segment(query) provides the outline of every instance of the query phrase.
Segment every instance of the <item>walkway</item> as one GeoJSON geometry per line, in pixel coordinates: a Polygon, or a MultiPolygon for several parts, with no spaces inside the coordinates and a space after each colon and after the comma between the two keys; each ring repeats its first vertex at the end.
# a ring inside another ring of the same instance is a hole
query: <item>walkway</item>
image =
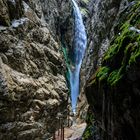
{"type": "MultiPolygon", "coordinates": [[[[80,125],[76,124],[74,125],[69,128],[65,128],[64,131],[64,140],[78,140],[79,137],[79,140],[82,135],[86,127],[86,123],[81,123],[83,124],[78,124],[80,125]]],[[[58,136],[58,130],[55,135],[56,140],[61,140],[60,136],[58,136]]]]}

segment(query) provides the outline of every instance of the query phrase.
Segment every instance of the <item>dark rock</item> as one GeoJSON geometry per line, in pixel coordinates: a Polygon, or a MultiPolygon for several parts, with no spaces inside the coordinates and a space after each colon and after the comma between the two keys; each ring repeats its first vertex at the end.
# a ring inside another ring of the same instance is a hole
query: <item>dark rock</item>
{"type": "MultiPolygon", "coordinates": [[[[119,15],[122,10],[124,10],[127,5],[127,0],[117,0],[119,1],[113,0],[82,0],[82,4],[83,3],[85,3],[85,6],[81,5],[81,8],[85,8],[87,12],[85,20],[84,20],[87,31],[88,40],[86,52],[83,61],[81,69],[81,93],[79,94],[84,94],[84,91],[85,87],[87,82],[86,82],[97,69],[101,64],[101,61],[104,54],[107,50],[110,44],[110,41],[114,35],[114,25],[118,22],[117,20],[119,15]]],[[[81,99],[82,102],[79,102],[80,106],[83,106],[80,104],[87,104],[85,100],[85,102],[82,101],[85,99],[81,99]]],[[[84,95],[79,95],[82,96],[84,97],[84,95]]],[[[81,4],[81,1],[79,1],[80,2],[81,4]]]]}
{"type": "MultiPolygon", "coordinates": [[[[62,113],[65,121],[67,113],[63,113],[63,110],[67,109],[68,99],[68,91],[65,80],[63,67],[60,65],[64,64],[62,55],[59,50],[60,50],[60,38],[57,39],[51,35],[56,35],[56,29],[54,24],[52,25],[48,23],[43,19],[45,12],[42,8],[45,1],[47,9],[52,12],[55,8],[53,4],[58,2],[56,1],[49,1],[31,0],[0,0],[0,24],[2,25],[0,28],[0,140],[29,140],[27,139],[33,140],[46,139],[52,137],[53,133],[59,128],[59,121],[57,117],[58,112],[62,113]],[[49,5],[53,5],[50,8],[49,5]]],[[[70,15],[68,7],[63,5],[70,5],[70,2],[64,2],[62,7],[68,10],[64,12],[66,19],[69,14],[70,15]]],[[[51,16],[54,20],[55,20],[55,16],[51,16]]]]}
{"type": "Polygon", "coordinates": [[[8,6],[5,0],[0,0],[0,8],[1,6],[0,11],[0,25],[2,25],[9,26],[10,24],[10,20],[9,13],[8,6]]]}
{"type": "Polygon", "coordinates": [[[86,88],[86,93],[87,99],[93,113],[94,121],[92,119],[91,123],[96,122],[95,124],[90,124],[87,126],[95,127],[95,133],[91,136],[98,136],[102,140],[109,140],[109,139],[113,140],[117,139],[126,140],[140,140],[140,113],[139,109],[140,105],[139,101],[140,99],[140,82],[139,84],[140,77],[139,73],[140,69],[140,65],[139,61],[140,55],[139,47],[140,43],[140,34],[134,31],[130,30],[130,27],[136,27],[140,22],[134,19],[139,16],[140,4],[138,1],[133,5],[131,5],[121,13],[118,19],[119,21],[117,25],[118,30],[116,33],[114,38],[110,44],[110,48],[108,50],[104,55],[101,67],[97,71],[90,79],[86,88]],[[128,22],[132,20],[134,22],[128,22]]]}

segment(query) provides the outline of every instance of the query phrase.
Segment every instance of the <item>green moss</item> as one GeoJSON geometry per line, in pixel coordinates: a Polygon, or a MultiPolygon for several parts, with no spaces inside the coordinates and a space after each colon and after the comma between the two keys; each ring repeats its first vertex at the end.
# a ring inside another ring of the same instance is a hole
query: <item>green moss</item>
{"type": "Polygon", "coordinates": [[[97,73],[96,76],[99,80],[100,81],[101,81],[107,78],[108,77],[109,69],[108,67],[104,66],[105,67],[101,67],[97,73]]]}
{"type": "Polygon", "coordinates": [[[94,119],[94,117],[92,113],[88,113],[86,117],[86,121],[88,124],[92,124],[92,123],[94,119]]]}
{"type": "Polygon", "coordinates": [[[131,34],[132,34],[132,30],[131,32],[129,29],[130,24],[127,22],[121,27],[121,31],[122,30],[124,31],[118,34],[121,34],[117,36],[111,43],[112,44],[107,52],[104,57],[104,61],[109,61],[116,57],[117,54],[121,51],[125,49],[124,47],[129,43],[131,34]]]}
{"type": "Polygon", "coordinates": [[[92,139],[93,134],[93,130],[94,124],[93,126],[94,121],[94,117],[92,112],[90,111],[89,111],[86,117],[87,126],[82,137],[82,140],[88,140],[92,139]]]}
{"type": "Polygon", "coordinates": [[[92,126],[88,126],[85,131],[82,137],[82,140],[89,140],[92,136],[92,126]]]}
{"type": "Polygon", "coordinates": [[[104,57],[104,61],[107,60],[108,60],[113,57],[116,52],[117,55],[117,49],[118,49],[116,44],[115,44],[111,46],[104,57]]]}
{"type": "Polygon", "coordinates": [[[137,59],[140,58],[140,45],[138,46],[136,46],[135,51],[131,53],[131,56],[129,60],[129,65],[130,65],[137,62],[137,59]]]}
{"type": "Polygon", "coordinates": [[[89,12],[87,8],[86,9],[87,6],[86,5],[88,5],[89,0],[81,0],[82,4],[83,5],[85,6],[81,6],[80,9],[81,12],[83,14],[81,15],[88,16],[89,12]]]}
{"type": "Polygon", "coordinates": [[[131,50],[132,52],[133,45],[134,44],[130,43],[129,44],[126,48],[124,52],[124,55],[121,65],[126,66],[128,63],[130,56],[131,50]]]}
{"type": "Polygon", "coordinates": [[[82,14],[83,15],[87,16],[88,14],[88,10],[85,8],[80,8],[80,10],[82,14]]]}
{"type": "Polygon", "coordinates": [[[90,0],[80,0],[83,2],[87,4],[89,1],[90,0]]]}
{"type": "Polygon", "coordinates": [[[96,77],[92,83],[96,84],[96,81],[99,80],[99,82],[107,82],[108,85],[113,86],[117,84],[122,78],[125,74],[126,70],[126,66],[132,65],[133,63],[137,63],[140,59],[140,34],[135,31],[136,30],[132,30],[135,29],[139,30],[136,28],[139,27],[140,23],[140,11],[139,13],[140,7],[140,2],[139,2],[132,7],[131,6],[130,13],[127,13],[127,17],[126,15],[123,19],[124,20],[125,17],[125,22],[122,20],[118,26],[118,33],[110,44],[112,45],[110,47],[103,58],[103,62],[102,66],[97,72],[95,77],[96,77]],[[130,27],[133,27],[133,29],[132,28],[130,27]]]}
{"type": "Polygon", "coordinates": [[[140,35],[138,34],[134,31],[130,30],[131,25],[127,22],[121,26],[120,31],[121,29],[121,34],[115,38],[115,39],[112,43],[111,47],[110,48],[106,54],[104,58],[104,62],[105,61],[111,65],[112,65],[113,60],[118,60],[120,57],[119,67],[121,67],[116,70],[113,70],[109,75],[108,79],[107,80],[108,84],[112,86],[118,83],[118,81],[122,78],[124,74],[122,73],[122,69],[128,65],[129,65],[135,62],[138,57],[140,57],[140,46],[138,42],[140,41],[139,39],[140,35]]]}
{"type": "MultiPolygon", "coordinates": [[[[140,35],[139,31],[140,27],[140,2],[139,2],[126,9],[129,10],[124,12],[126,13],[123,13],[121,18],[118,24],[115,29],[115,36],[114,38],[110,44],[110,46],[108,50],[103,58],[102,66],[99,68],[93,78],[91,78],[92,80],[90,83],[90,91],[94,89],[93,93],[98,93],[99,95],[96,95],[100,97],[100,95],[105,93],[108,94],[108,93],[112,93],[115,91],[118,95],[122,92],[123,93],[121,90],[127,85],[129,69],[131,72],[131,68],[139,68],[140,60],[140,35]],[[122,84],[124,81],[124,85],[122,84]]],[[[95,135],[94,131],[92,128],[95,126],[91,124],[89,124],[84,134],[84,140],[89,140],[93,138],[92,136],[95,135]]],[[[117,99],[118,98],[120,100],[119,96],[115,98],[117,99]]],[[[94,101],[92,100],[92,102],[96,102],[94,101]]],[[[120,97],[123,98],[123,96],[120,97]]]]}
{"type": "Polygon", "coordinates": [[[108,79],[107,80],[108,84],[112,85],[110,86],[116,85],[123,76],[123,74],[121,74],[121,70],[119,69],[120,70],[116,70],[110,73],[108,79]]]}

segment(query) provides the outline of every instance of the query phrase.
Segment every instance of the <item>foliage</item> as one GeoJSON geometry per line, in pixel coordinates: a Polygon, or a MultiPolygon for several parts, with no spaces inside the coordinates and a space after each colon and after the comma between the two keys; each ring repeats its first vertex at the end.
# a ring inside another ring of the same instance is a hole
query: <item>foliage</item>
{"type": "Polygon", "coordinates": [[[90,1],[88,0],[82,0],[82,2],[87,3],[90,1]]]}
{"type": "Polygon", "coordinates": [[[107,78],[108,77],[109,69],[108,67],[104,66],[105,67],[101,67],[97,73],[96,77],[97,75],[97,79],[98,77],[100,81],[101,81],[107,78]]]}
{"type": "Polygon", "coordinates": [[[126,73],[127,68],[134,64],[139,63],[140,59],[140,11],[140,2],[138,2],[136,3],[130,7],[129,12],[126,12],[125,16],[123,15],[120,19],[119,23],[116,27],[117,32],[114,38],[110,44],[110,46],[104,57],[103,56],[102,66],[96,73],[95,77],[96,77],[91,83],[97,84],[99,82],[105,83],[109,86],[114,86],[120,82],[125,75],[126,73]]]}
{"type": "MultiPolygon", "coordinates": [[[[95,113],[96,113],[96,117],[101,117],[98,115],[102,115],[103,114],[97,112],[102,110],[102,106],[103,104],[111,99],[115,105],[116,106],[120,105],[119,109],[120,108],[121,108],[120,102],[123,102],[120,100],[124,100],[124,97],[129,94],[125,94],[124,88],[123,86],[127,87],[130,84],[128,80],[130,77],[130,73],[135,72],[132,68],[139,68],[140,64],[140,2],[138,1],[137,1],[124,10],[124,12],[120,15],[119,20],[117,26],[116,24],[114,30],[115,34],[113,39],[110,43],[110,46],[103,58],[101,66],[91,78],[88,85],[87,90],[88,94],[87,94],[90,105],[94,106],[95,113]],[[100,105],[101,101],[103,101],[103,97],[105,97],[104,102],[100,105]]],[[[84,136],[84,140],[89,140],[94,138],[92,137],[98,135],[98,131],[95,127],[96,131],[92,129],[97,125],[95,124],[89,123],[85,132],[83,136],[84,136]]],[[[129,87],[128,89],[125,90],[129,90],[129,87]]]]}
{"type": "Polygon", "coordinates": [[[88,10],[85,8],[80,8],[80,10],[82,14],[83,15],[87,16],[88,14],[88,10]]]}
{"type": "Polygon", "coordinates": [[[110,73],[108,78],[107,81],[112,87],[114,85],[124,76],[120,74],[120,70],[116,70],[110,73]]]}
{"type": "Polygon", "coordinates": [[[83,137],[82,135],[82,140],[88,140],[92,139],[92,138],[94,131],[94,124],[93,126],[94,118],[93,113],[90,111],[88,111],[88,113],[86,117],[86,121],[88,125],[85,131],[84,132],[83,137]]]}

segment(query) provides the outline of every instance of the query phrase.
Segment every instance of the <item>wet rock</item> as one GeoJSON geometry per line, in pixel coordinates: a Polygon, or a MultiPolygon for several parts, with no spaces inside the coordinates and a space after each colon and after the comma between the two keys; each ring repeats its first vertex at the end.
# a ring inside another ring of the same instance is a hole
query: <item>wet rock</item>
{"type": "MultiPolygon", "coordinates": [[[[50,30],[51,28],[52,34],[56,37],[54,38],[59,38],[61,36],[61,32],[63,32],[62,35],[63,35],[67,32],[68,35],[68,32],[66,31],[65,30],[67,30],[72,26],[68,24],[70,23],[69,22],[71,17],[71,9],[72,11],[71,6],[72,8],[70,1],[66,1],[60,0],[59,1],[53,0],[48,0],[50,1],[45,0],[41,0],[42,8],[44,13],[44,17],[49,27],[50,30]],[[62,28],[66,27],[64,26],[68,26],[63,30],[62,28]]],[[[71,32],[71,31],[69,32],[70,34],[71,32]]]]}
{"type": "Polygon", "coordinates": [[[7,0],[7,2],[9,13],[10,20],[17,19],[21,18],[23,14],[23,5],[22,0],[7,0]]]}
{"type": "Polygon", "coordinates": [[[4,0],[0,0],[0,8],[1,6],[0,11],[0,24],[8,26],[10,25],[10,18],[8,14],[9,13],[7,4],[4,0]]]}
{"type": "MultiPolygon", "coordinates": [[[[61,46],[53,36],[51,36],[55,34],[55,31],[51,31],[47,22],[43,19],[44,15],[41,4],[42,1],[36,0],[37,1],[27,0],[24,1],[20,0],[5,0],[7,1],[0,0],[0,24],[2,25],[0,28],[0,115],[0,139],[9,140],[9,139],[14,140],[14,139],[21,140],[34,140],[45,139],[50,138],[53,134],[59,127],[59,122],[56,117],[58,112],[63,112],[67,107],[68,90],[67,88],[63,70],[64,66],[64,62],[62,54],[59,50],[61,46]]],[[[52,11],[48,5],[53,4],[53,0],[46,4],[48,10],[52,11]]],[[[66,114],[63,114],[64,119],[66,118],[66,114]]],[[[54,24],[50,26],[54,28],[54,24]]],[[[66,2],[67,6],[70,4],[66,2]]],[[[65,14],[70,14],[66,12],[65,14]]]]}
{"type": "Polygon", "coordinates": [[[90,121],[88,126],[93,129],[91,129],[90,133],[93,139],[113,139],[132,140],[130,139],[138,140],[140,139],[139,132],[140,124],[139,120],[140,120],[139,102],[140,96],[140,85],[139,83],[140,77],[139,73],[140,69],[140,62],[139,64],[140,56],[140,52],[139,48],[140,40],[140,34],[134,30],[130,30],[130,27],[134,27],[136,28],[140,21],[136,21],[138,15],[139,18],[140,3],[136,1],[136,3],[127,7],[120,15],[118,19],[118,24],[116,24],[116,30],[114,39],[111,41],[110,46],[103,58],[101,67],[97,70],[95,74],[89,80],[86,90],[86,94],[88,102],[90,105],[90,110],[93,114],[93,120],[90,121]],[[135,14],[132,12],[135,11],[135,14]]]}
{"type": "MultiPolygon", "coordinates": [[[[83,14],[84,19],[86,28],[87,30],[88,41],[87,45],[88,44],[83,62],[81,69],[81,93],[79,94],[85,94],[84,92],[86,84],[86,82],[95,72],[101,64],[101,61],[104,54],[107,50],[110,44],[110,41],[114,35],[114,26],[117,22],[117,19],[120,13],[127,5],[128,4],[126,0],[117,0],[119,1],[113,0],[87,0],[89,1],[82,0],[82,2],[83,4],[79,5],[87,11],[85,15],[83,14]]],[[[86,102],[83,102],[84,98],[80,100],[79,101],[78,105],[82,106],[88,102],[84,101],[86,102]]],[[[80,95],[80,97],[84,97],[84,95],[80,95]]],[[[87,108],[87,106],[84,107],[87,108]]]]}

